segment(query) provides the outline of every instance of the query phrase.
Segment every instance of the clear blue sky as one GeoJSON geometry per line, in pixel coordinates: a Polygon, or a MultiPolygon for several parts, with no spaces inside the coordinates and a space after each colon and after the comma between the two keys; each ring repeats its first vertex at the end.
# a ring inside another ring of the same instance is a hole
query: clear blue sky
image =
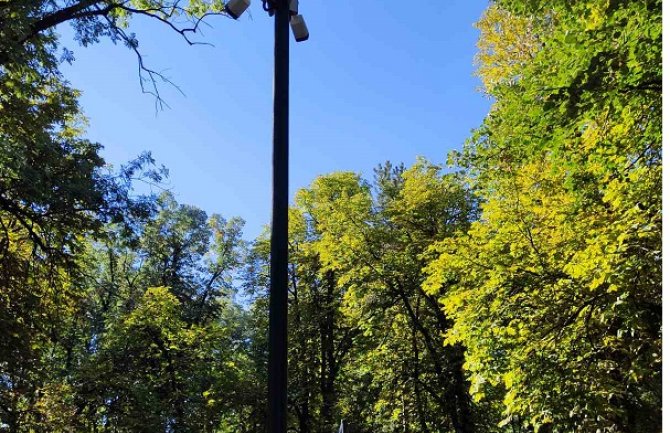
{"type": "MultiPolygon", "coordinates": [[[[460,148],[472,129],[479,125],[491,103],[476,90],[480,83],[472,74],[477,32],[473,25],[488,3],[484,0],[376,1],[367,0],[345,1],[302,0],[300,4],[311,34],[310,41],[291,44],[291,195],[319,175],[339,170],[355,171],[369,177],[377,164],[387,160],[411,164],[420,154],[437,163],[444,162],[448,151],[460,148]]],[[[148,65],[164,72],[185,92],[185,97],[165,85],[161,92],[172,108],[156,114],[152,97],[140,93],[136,60],[132,51],[106,41],[84,49],[72,41],[70,28],[60,28],[64,44],[75,52],[76,62],[64,68],[65,76],[83,93],[82,106],[90,121],[88,137],[105,145],[103,156],[116,166],[147,150],[170,170],[169,186],[179,200],[228,217],[238,215],[247,221],[246,238],[254,238],[270,219],[271,187],[271,145],[273,21],[262,11],[260,0],[253,0],[250,12],[236,21],[218,17],[211,19],[201,38],[215,46],[188,46],[172,31],[146,19],[136,19],[131,30],[136,32],[148,65]]]]}

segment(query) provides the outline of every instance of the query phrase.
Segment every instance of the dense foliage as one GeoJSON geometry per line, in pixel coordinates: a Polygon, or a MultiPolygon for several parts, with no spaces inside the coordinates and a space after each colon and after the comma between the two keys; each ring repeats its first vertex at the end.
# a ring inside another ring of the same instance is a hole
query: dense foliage
{"type": "MultiPolygon", "coordinates": [[[[410,167],[380,164],[371,180],[347,171],[323,175],[298,192],[290,212],[289,319],[289,429],[298,433],[333,433],[343,418],[354,432],[528,432],[661,432],[661,0],[522,1],[497,0],[482,14],[476,62],[484,91],[494,100],[490,114],[448,166],[420,159],[410,167]]],[[[69,21],[84,46],[106,37],[123,42],[137,55],[146,90],[155,94],[161,77],[145,66],[129,27],[135,15],[157,19],[188,37],[206,15],[222,13],[220,1],[105,0],[41,1],[9,0],[0,6],[0,432],[265,432],[269,242],[267,233],[252,242],[242,240],[243,220],[214,215],[178,202],[169,192],[141,197],[132,186],[137,178],[159,185],[166,173],[146,154],[113,172],[100,156],[101,145],[86,140],[77,92],[59,74],[59,64],[72,58],[60,45],[54,27],[69,21]]]]}
{"type": "Polygon", "coordinates": [[[503,422],[566,431],[660,431],[661,302],[661,1],[619,2],[531,2],[501,1],[483,19],[486,56],[480,57],[488,91],[496,98],[493,110],[464,152],[462,162],[471,172],[472,183],[483,203],[481,219],[461,236],[450,238],[435,246],[441,257],[429,266],[430,282],[424,286],[431,293],[449,284],[449,293],[442,299],[448,316],[455,320],[446,342],[465,344],[474,399],[502,398],[503,422]],[[512,61],[486,64],[497,57],[512,61]],[[530,29],[531,37],[517,28],[530,29]]]}

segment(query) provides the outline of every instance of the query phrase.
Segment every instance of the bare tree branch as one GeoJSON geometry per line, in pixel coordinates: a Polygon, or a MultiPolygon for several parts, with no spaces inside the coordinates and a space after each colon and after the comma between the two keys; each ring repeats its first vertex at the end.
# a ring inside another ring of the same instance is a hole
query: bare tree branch
{"type": "MultiPolygon", "coordinates": [[[[126,32],[118,23],[112,12],[119,10],[125,11],[131,16],[144,16],[162,23],[181,36],[183,40],[190,45],[213,45],[206,42],[193,40],[193,35],[201,33],[201,25],[208,25],[204,19],[213,16],[228,16],[223,12],[208,12],[198,15],[191,15],[189,11],[179,4],[184,0],[177,0],[164,4],[157,2],[150,7],[144,8],[132,7],[128,0],[81,0],[77,3],[50,13],[36,20],[30,27],[27,34],[17,36],[14,42],[23,45],[28,43],[40,34],[51,29],[64,22],[97,17],[106,21],[107,31],[112,39],[120,40],[135,53],[138,63],[138,75],[142,92],[153,96],[156,100],[156,110],[161,110],[169,106],[161,96],[159,90],[159,83],[167,83],[183,94],[182,90],[163,73],[147,66],[143,55],[139,50],[135,36],[126,32]],[[180,23],[178,17],[184,18],[180,23]]],[[[7,62],[10,57],[5,53],[0,52],[0,66],[7,62]]]]}

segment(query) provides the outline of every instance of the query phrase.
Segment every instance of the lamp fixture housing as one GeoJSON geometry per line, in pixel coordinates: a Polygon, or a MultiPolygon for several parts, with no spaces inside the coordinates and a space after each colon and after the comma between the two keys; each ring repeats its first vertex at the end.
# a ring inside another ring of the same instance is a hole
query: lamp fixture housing
{"type": "Polygon", "coordinates": [[[237,20],[246,10],[250,5],[250,0],[231,0],[226,3],[225,8],[225,12],[234,19],[237,20]]]}
{"type": "Polygon", "coordinates": [[[290,21],[290,25],[294,36],[296,41],[299,42],[306,41],[309,37],[309,32],[304,19],[302,15],[298,14],[291,17],[290,21]]]}

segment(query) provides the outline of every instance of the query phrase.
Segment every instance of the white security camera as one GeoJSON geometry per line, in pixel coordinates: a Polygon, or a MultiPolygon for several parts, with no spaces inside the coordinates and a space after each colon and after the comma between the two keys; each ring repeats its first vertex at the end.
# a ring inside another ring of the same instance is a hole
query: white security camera
{"type": "Polygon", "coordinates": [[[225,4],[225,12],[229,15],[234,19],[237,20],[244,12],[250,5],[250,0],[231,0],[225,4]]]}
{"type": "Polygon", "coordinates": [[[303,16],[298,14],[299,15],[292,16],[290,21],[290,25],[296,41],[299,42],[306,41],[309,37],[309,33],[303,16]]]}
{"type": "Polygon", "coordinates": [[[298,14],[299,1],[297,0],[290,0],[289,7],[289,12],[290,16],[294,16],[298,14]]]}

